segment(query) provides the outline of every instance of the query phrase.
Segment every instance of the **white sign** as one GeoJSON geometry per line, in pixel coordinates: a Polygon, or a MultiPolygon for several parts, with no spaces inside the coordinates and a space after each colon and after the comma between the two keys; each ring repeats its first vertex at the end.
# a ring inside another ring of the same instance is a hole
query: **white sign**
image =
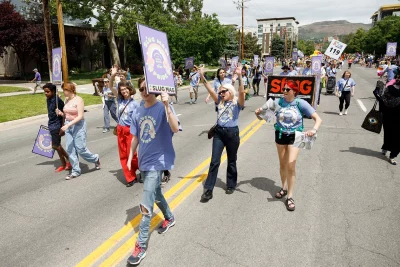
{"type": "Polygon", "coordinates": [[[332,41],[327,49],[324,54],[332,58],[337,60],[345,49],[347,45],[337,40],[332,40],[332,41]]]}

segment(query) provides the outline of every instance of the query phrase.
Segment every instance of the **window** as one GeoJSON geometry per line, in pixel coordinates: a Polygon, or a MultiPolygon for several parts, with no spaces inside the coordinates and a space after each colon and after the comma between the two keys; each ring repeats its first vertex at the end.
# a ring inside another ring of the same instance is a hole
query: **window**
{"type": "Polygon", "coordinates": [[[292,26],[292,23],[286,23],[286,26],[292,26]]]}

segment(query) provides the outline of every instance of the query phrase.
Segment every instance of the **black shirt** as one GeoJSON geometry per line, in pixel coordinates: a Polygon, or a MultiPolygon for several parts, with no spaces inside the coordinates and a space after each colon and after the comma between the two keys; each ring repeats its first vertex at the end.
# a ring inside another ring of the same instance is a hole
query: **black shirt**
{"type": "MultiPolygon", "coordinates": [[[[61,116],[57,116],[56,111],[55,113],[56,107],[56,97],[52,97],[51,99],[47,99],[48,116],[49,120],[48,123],[48,127],[50,132],[55,131],[59,131],[63,125],[63,117],[61,116]]],[[[63,111],[64,106],[64,102],[58,97],[57,96],[58,102],[58,110],[63,111]]]]}

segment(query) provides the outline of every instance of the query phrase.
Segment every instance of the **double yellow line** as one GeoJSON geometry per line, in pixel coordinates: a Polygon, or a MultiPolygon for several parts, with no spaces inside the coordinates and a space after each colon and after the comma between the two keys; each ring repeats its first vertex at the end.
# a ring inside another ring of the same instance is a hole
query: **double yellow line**
{"type": "MultiPolygon", "coordinates": [[[[132,231],[135,227],[139,226],[142,216],[140,212],[138,215],[107,240],[84,259],[75,266],[78,267],[84,267],[91,266],[116,245],[132,231]]],[[[127,256],[128,253],[133,249],[138,233],[136,233],[123,244],[111,255],[103,262],[99,266],[114,266],[127,256]]],[[[183,188],[191,179],[205,168],[209,166],[212,157],[209,157],[169,190],[164,195],[167,200],[183,188]]],[[[208,170],[206,170],[181,193],[173,200],[169,204],[170,208],[172,211],[184,201],[207,177],[208,170]]],[[[241,141],[240,146],[249,139],[266,121],[260,121],[256,119],[240,132],[241,141]]],[[[151,220],[150,231],[153,231],[163,220],[162,212],[158,212],[151,220]]],[[[225,153],[221,158],[221,164],[227,159],[227,155],[225,153]]]]}

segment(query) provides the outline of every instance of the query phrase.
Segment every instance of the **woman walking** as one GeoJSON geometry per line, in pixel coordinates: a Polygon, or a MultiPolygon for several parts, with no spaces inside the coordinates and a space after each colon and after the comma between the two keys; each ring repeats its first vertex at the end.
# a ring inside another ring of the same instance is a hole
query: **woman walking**
{"type": "Polygon", "coordinates": [[[341,79],[337,82],[335,95],[339,97],[340,102],[339,107],[339,115],[342,116],[343,114],[343,105],[345,101],[345,104],[344,109],[345,107],[344,115],[348,115],[348,109],[350,105],[350,101],[352,96],[354,96],[355,88],[356,83],[354,81],[351,77],[351,73],[349,71],[345,71],[343,74],[341,79]]]}
{"type": "Polygon", "coordinates": [[[110,83],[110,87],[115,97],[117,97],[117,104],[118,102],[117,113],[118,120],[117,129],[118,147],[121,166],[127,183],[126,184],[127,187],[131,187],[136,181],[136,172],[138,169],[138,160],[136,152],[134,153],[133,158],[131,162],[131,168],[128,169],[127,164],[130,151],[131,147],[132,137],[133,137],[130,131],[130,127],[132,120],[132,116],[134,116],[137,108],[139,106],[136,101],[132,97],[136,91],[127,81],[120,81],[117,86],[117,89],[113,86],[115,78],[118,74],[118,69],[115,65],[112,69],[110,83]]]}
{"type": "Polygon", "coordinates": [[[116,110],[115,97],[111,90],[109,86],[109,79],[105,78],[104,81],[104,85],[102,94],[101,94],[104,100],[103,114],[104,118],[104,122],[103,133],[106,133],[110,131],[110,114],[116,123],[118,123],[118,118],[116,114],[116,110]]]}
{"type": "Polygon", "coordinates": [[[396,158],[400,152],[400,140],[398,136],[398,128],[400,124],[400,75],[397,75],[395,83],[386,87],[382,95],[379,95],[379,91],[375,89],[374,94],[378,101],[379,99],[379,107],[383,117],[384,141],[382,148],[382,154],[386,155],[387,151],[390,151],[389,162],[393,165],[397,165],[396,158]]]}
{"type": "Polygon", "coordinates": [[[100,167],[99,155],[91,153],[86,146],[86,123],[84,119],[84,102],[82,98],[76,95],[76,89],[74,83],[68,82],[62,85],[63,92],[66,98],[66,102],[62,112],[58,108],[56,111],[58,116],[65,116],[65,123],[60,131],[61,133],[65,132],[66,140],[66,151],[69,156],[69,160],[72,166],[72,170],[70,174],[65,177],[66,181],[80,176],[81,172],[79,164],[79,156],[80,156],[87,161],[95,164],[95,168],[99,171],[100,167]]]}
{"type": "MultiPolygon", "coordinates": [[[[306,136],[312,136],[316,134],[322,122],[322,120],[311,105],[304,100],[296,97],[299,91],[298,85],[292,80],[288,80],[285,84],[283,90],[284,98],[276,99],[269,108],[275,111],[276,115],[275,134],[275,139],[280,165],[280,172],[282,187],[276,194],[275,197],[280,199],[287,195],[285,203],[288,211],[295,211],[295,203],[293,199],[293,193],[296,177],[296,163],[299,151],[299,148],[293,146],[295,138],[295,131],[303,131],[303,115],[310,117],[315,121],[314,127],[306,132],[306,136]]],[[[263,108],[260,108],[255,111],[257,118],[261,120],[260,114],[263,108]]]]}
{"type": "Polygon", "coordinates": [[[226,194],[231,194],[235,191],[237,183],[237,167],[236,169],[237,153],[240,142],[238,123],[239,112],[243,109],[245,100],[244,87],[242,79],[242,67],[239,64],[234,73],[238,76],[239,86],[239,94],[236,98],[236,91],[232,84],[227,83],[221,86],[217,94],[207,81],[202,70],[200,72],[200,78],[217,106],[217,125],[215,129],[215,135],[213,139],[212,150],[212,156],[207,179],[204,186],[205,191],[201,198],[202,203],[208,202],[213,196],[213,190],[215,185],[220,164],[220,159],[224,148],[226,148],[228,161],[227,166],[227,185],[226,194]]]}

